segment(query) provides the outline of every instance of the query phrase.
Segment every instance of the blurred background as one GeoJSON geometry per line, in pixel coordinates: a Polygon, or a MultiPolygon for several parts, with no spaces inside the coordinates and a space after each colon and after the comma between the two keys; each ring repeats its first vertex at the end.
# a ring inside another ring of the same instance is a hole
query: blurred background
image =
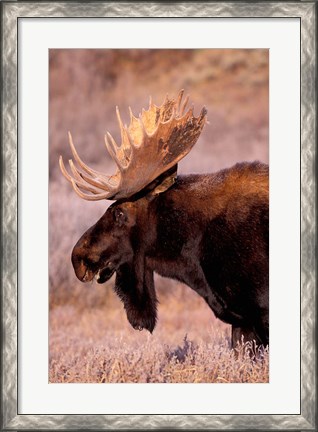
{"type": "MultiPolygon", "coordinates": [[[[142,108],[147,108],[150,94],[156,105],[161,105],[167,92],[173,98],[183,88],[195,107],[195,114],[198,115],[203,105],[208,109],[208,121],[197,143],[184,160],[179,163],[178,173],[212,172],[239,162],[259,160],[267,163],[269,155],[268,137],[269,131],[269,51],[264,49],[248,50],[216,50],[198,49],[144,50],[140,49],[126,50],[83,50],[51,49],[49,55],[49,204],[50,230],[49,234],[50,338],[50,359],[55,361],[65,343],[70,344],[62,329],[68,324],[70,333],[76,316],[77,332],[80,325],[78,313],[101,311],[102,322],[90,324],[126,335],[128,339],[137,337],[126,320],[122,305],[112,291],[114,279],[104,285],[93,283],[86,285],[76,279],[70,260],[72,248],[82,234],[101,217],[111,202],[90,202],[81,200],[61,174],[58,165],[59,154],[67,161],[71,156],[66,132],[71,131],[75,145],[82,159],[91,167],[109,174],[114,173],[116,169],[104,146],[104,135],[108,130],[119,143],[119,130],[114,109],[118,104],[123,120],[128,123],[128,105],[137,116],[142,108]]],[[[216,326],[229,334],[227,327],[215,319],[203,300],[188,288],[179,283],[157,277],[156,282],[160,302],[157,334],[166,341],[168,333],[177,335],[180,330],[178,342],[187,333],[196,339],[209,340],[211,328],[216,326]],[[194,320],[189,319],[189,312],[194,320]]],[[[87,319],[81,328],[88,330],[87,319]]],[[[94,347],[97,341],[92,335],[94,347]]],[[[53,381],[60,380],[54,375],[53,381]]]]}

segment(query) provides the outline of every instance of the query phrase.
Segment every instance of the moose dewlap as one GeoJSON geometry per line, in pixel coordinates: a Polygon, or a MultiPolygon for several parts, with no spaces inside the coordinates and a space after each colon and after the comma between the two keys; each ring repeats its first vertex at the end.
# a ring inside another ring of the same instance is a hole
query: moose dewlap
{"type": "Polygon", "coordinates": [[[232,341],[234,345],[244,336],[245,340],[255,340],[258,344],[267,345],[269,340],[268,264],[269,260],[269,207],[268,166],[258,162],[251,163],[243,162],[215,173],[196,175],[177,176],[177,164],[191,149],[196,142],[205,124],[207,111],[203,107],[199,116],[194,117],[193,108],[187,109],[188,97],[183,102],[183,89],[175,100],[167,98],[159,108],[151,100],[148,111],[143,110],[138,119],[131,112],[130,126],[123,125],[118,109],[117,114],[122,141],[119,147],[109,133],[105,136],[106,147],[117,166],[117,172],[111,176],[93,170],[82,161],[77,153],[70,134],[69,141],[73,156],[78,167],[70,160],[71,176],[67,171],[60,156],[60,169],[80,197],[87,200],[116,199],[100,220],[85,232],[73,249],[72,261],[76,276],[83,282],[91,281],[94,277],[98,283],[104,283],[116,272],[115,290],[124,304],[128,320],[135,329],[153,331],[157,318],[157,299],[154,284],[153,272],[183,282],[202,296],[218,318],[232,325],[232,341]]]}

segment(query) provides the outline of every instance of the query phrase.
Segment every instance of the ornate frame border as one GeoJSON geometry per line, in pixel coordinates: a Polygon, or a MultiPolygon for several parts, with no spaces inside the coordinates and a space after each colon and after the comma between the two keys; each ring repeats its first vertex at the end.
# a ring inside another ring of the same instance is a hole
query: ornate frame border
{"type": "Polygon", "coordinates": [[[289,3],[281,0],[270,2],[207,2],[194,3],[176,2],[171,3],[157,2],[148,3],[138,2],[112,3],[107,1],[97,2],[44,2],[38,1],[24,2],[6,1],[1,4],[2,44],[2,153],[2,196],[1,209],[3,218],[2,231],[1,293],[2,297],[2,367],[1,374],[2,390],[1,405],[2,411],[1,430],[86,429],[92,430],[113,429],[255,429],[314,430],[317,426],[316,358],[317,350],[315,339],[317,335],[316,318],[316,268],[315,264],[316,228],[315,220],[316,188],[316,126],[317,110],[315,90],[316,66],[317,3],[313,1],[306,2],[296,1],[289,3]],[[301,315],[301,415],[85,415],[18,415],[17,410],[18,389],[17,384],[17,349],[18,345],[17,322],[17,138],[17,35],[19,17],[73,17],[232,17],[299,17],[301,21],[301,236],[301,315]]]}

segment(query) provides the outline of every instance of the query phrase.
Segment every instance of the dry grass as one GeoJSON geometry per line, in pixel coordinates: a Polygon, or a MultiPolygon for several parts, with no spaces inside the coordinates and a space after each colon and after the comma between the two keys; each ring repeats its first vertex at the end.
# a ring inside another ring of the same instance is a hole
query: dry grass
{"type": "MultiPolygon", "coordinates": [[[[235,352],[229,348],[230,342],[230,327],[217,320],[209,309],[199,297],[188,288],[159,278],[159,321],[153,334],[133,330],[129,325],[120,302],[107,286],[106,303],[103,307],[84,307],[82,299],[78,307],[73,304],[52,307],[50,314],[50,382],[115,383],[125,382],[136,383],[140,382],[163,383],[185,383],[238,382],[242,383],[269,382],[269,358],[268,351],[263,352],[261,358],[256,361],[243,346],[238,346],[235,352]],[[174,293],[164,292],[174,287],[174,293]]],[[[90,290],[101,289],[93,283],[90,290]]]]}

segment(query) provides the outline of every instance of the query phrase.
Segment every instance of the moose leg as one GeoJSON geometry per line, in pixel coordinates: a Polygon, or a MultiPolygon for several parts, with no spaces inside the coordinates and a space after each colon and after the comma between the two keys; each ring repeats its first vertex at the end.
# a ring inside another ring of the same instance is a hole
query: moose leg
{"type": "Polygon", "coordinates": [[[238,327],[232,326],[232,348],[236,348],[237,344],[241,344],[243,342],[252,342],[254,339],[258,345],[260,341],[260,340],[254,329],[250,327],[238,327]]]}
{"type": "Polygon", "coordinates": [[[126,311],[128,321],[129,321],[133,328],[140,330],[146,328],[151,334],[156,324],[157,316],[157,299],[154,287],[153,272],[150,268],[144,267],[141,272],[141,268],[133,264],[124,264],[117,271],[116,277],[115,290],[118,295],[124,303],[124,307],[126,311]]]}
{"type": "MultiPolygon", "coordinates": [[[[268,328],[266,333],[265,327],[261,328],[258,324],[254,328],[248,327],[238,327],[232,326],[232,348],[234,349],[238,347],[238,344],[249,342],[248,346],[244,346],[243,353],[247,349],[250,357],[257,359],[261,359],[265,348],[268,344],[268,328]],[[267,339],[265,338],[267,333],[267,339]]],[[[235,349],[235,355],[237,359],[239,351],[235,349]]]]}
{"type": "Polygon", "coordinates": [[[256,329],[258,334],[262,345],[265,347],[269,344],[269,315],[268,308],[264,308],[260,310],[258,324],[257,322],[256,329]]]}
{"type": "Polygon", "coordinates": [[[215,290],[211,289],[207,281],[204,273],[200,265],[195,264],[197,263],[192,262],[182,276],[182,281],[185,283],[200,295],[206,302],[212,310],[217,318],[223,321],[233,325],[239,325],[243,322],[243,317],[233,311],[228,309],[227,305],[215,290]]]}

